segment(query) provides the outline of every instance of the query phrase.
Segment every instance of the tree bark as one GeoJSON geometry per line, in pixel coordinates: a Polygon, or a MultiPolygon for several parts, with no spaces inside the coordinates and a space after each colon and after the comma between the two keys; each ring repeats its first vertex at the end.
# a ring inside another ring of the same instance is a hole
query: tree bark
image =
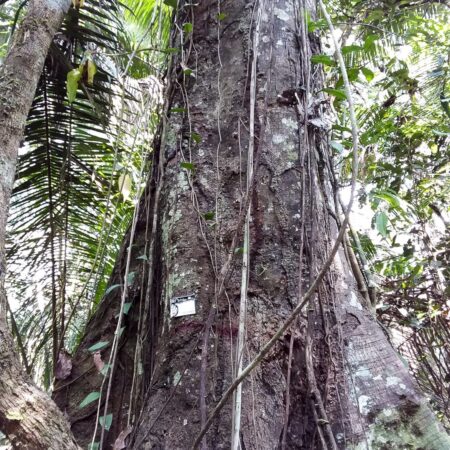
{"type": "Polygon", "coordinates": [[[54,403],[46,394],[39,390],[24,372],[16,355],[6,319],[6,300],[4,285],[6,267],[5,256],[5,233],[9,200],[13,186],[18,152],[23,135],[23,131],[36,88],[52,38],[59,28],[70,5],[70,0],[31,0],[27,13],[16,35],[13,43],[0,69],[0,430],[7,436],[14,448],[34,450],[45,449],[77,449],[66,419],[54,403]]]}
{"type": "MultiPolygon", "coordinates": [[[[176,19],[180,29],[185,21],[194,23],[193,48],[188,41],[169,75],[168,119],[163,119],[160,141],[155,150],[152,176],[142,201],[131,254],[132,270],[138,273],[126,302],[133,302],[121,336],[120,365],[114,373],[114,400],[107,410],[114,418],[105,446],[111,443],[130,421],[134,426],[131,449],[189,449],[212,409],[237,373],[236,342],[242,318],[245,324],[244,363],[252,359],[286,319],[325,261],[338,231],[339,219],[332,157],[328,143],[329,110],[320,70],[309,63],[311,54],[320,53],[319,37],[305,30],[305,10],[313,18],[317,17],[313,1],[271,0],[223,0],[205,0],[192,6],[179,5],[176,19]],[[172,299],[195,293],[197,313],[182,317],[170,317],[172,299]],[[248,277],[246,316],[240,318],[241,288],[244,277],[248,277]],[[248,197],[251,201],[248,245],[244,246],[243,227],[248,197]],[[248,177],[249,148],[254,150],[254,178],[248,177]],[[242,270],[242,253],[247,254],[248,272],[242,270]],[[185,68],[197,69],[193,78],[185,68]]],[[[449,449],[450,441],[433,416],[407,370],[394,351],[361,294],[342,248],[304,314],[242,386],[242,399],[227,405],[215,420],[204,441],[203,448],[230,448],[233,433],[238,439],[238,449],[289,448],[390,449],[396,448],[449,449]],[[286,414],[286,397],[291,401],[286,414]]],[[[82,444],[91,441],[94,413],[82,415],[75,407],[87,392],[99,389],[101,380],[86,349],[98,340],[112,340],[120,296],[115,292],[104,299],[74,359],[75,373],[58,388],[55,401],[71,416],[74,433],[82,444]]],[[[131,238],[128,234],[110,284],[123,283],[124,262],[131,238]]]]}

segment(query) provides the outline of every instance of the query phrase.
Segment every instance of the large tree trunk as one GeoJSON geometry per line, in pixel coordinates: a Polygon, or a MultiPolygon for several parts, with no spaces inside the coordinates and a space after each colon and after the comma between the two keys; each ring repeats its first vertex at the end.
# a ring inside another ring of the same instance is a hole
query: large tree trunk
{"type": "MultiPolygon", "coordinates": [[[[127,301],[132,303],[121,338],[119,360],[113,375],[113,400],[107,411],[113,414],[113,422],[104,449],[126,428],[128,411],[134,427],[132,449],[186,449],[192,444],[207,416],[240,369],[236,350],[242,347],[244,363],[254,356],[287,318],[322,266],[337,235],[339,216],[335,200],[334,168],[328,143],[327,100],[322,92],[321,70],[309,65],[310,54],[320,52],[318,37],[305,31],[305,10],[315,18],[314,2],[286,0],[227,0],[220,2],[220,17],[216,0],[205,0],[178,10],[177,23],[193,22],[193,48],[187,42],[183,61],[177,61],[169,75],[169,118],[163,121],[160,142],[155,151],[152,177],[141,201],[133,247],[128,233],[111,284],[122,283],[128,246],[131,252],[131,270],[140,274],[131,287],[127,301]],[[197,299],[196,314],[170,318],[170,299],[194,293],[197,299]],[[251,200],[249,224],[239,220],[246,208],[247,191],[251,200]],[[180,71],[187,66],[197,70],[194,77],[180,71]],[[255,173],[254,190],[251,181],[251,170],[255,173]],[[227,262],[231,251],[232,260],[229,272],[227,262]],[[236,231],[239,237],[237,246],[233,245],[236,231]]],[[[343,248],[302,316],[242,386],[242,402],[238,395],[218,415],[204,442],[204,448],[276,449],[280,447],[291,448],[392,449],[397,448],[450,449],[450,440],[440,428],[404,366],[389,343],[358,288],[343,248]]],[[[72,418],[74,432],[82,445],[91,441],[96,407],[83,413],[76,407],[87,392],[99,389],[101,379],[86,348],[98,341],[112,341],[120,297],[117,291],[107,296],[88,326],[87,334],[74,359],[74,372],[56,392],[56,401],[72,418]]]]}
{"type": "Polygon", "coordinates": [[[9,200],[13,185],[18,151],[27,117],[50,44],[70,5],[70,0],[32,0],[30,4],[27,14],[16,35],[13,44],[0,69],[0,304],[0,429],[9,439],[15,448],[34,450],[45,449],[77,449],[66,420],[61,412],[47,395],[37,388],[24,372],[15,353],[14,346],[6,321],[6,299],[4,290],[5,268],[5,232],[9,200]]]}

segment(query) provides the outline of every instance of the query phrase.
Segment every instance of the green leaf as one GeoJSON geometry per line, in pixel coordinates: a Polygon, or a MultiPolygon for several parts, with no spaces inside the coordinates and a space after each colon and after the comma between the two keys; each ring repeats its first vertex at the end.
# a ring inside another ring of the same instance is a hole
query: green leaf
{"type": "Polygon", "coordinates": [[[368,15],[366,19],[365,18],[365,23],[372,23],[381,20],[385,17],[386,12],[384,9],[376,8],[377,9],[370,10],[368,15]]]}
{"type": "Polygon", "coordinates": [[[344,100],[348,98],[347,97],[345,91],[340,89],[328,88],[324,88],[323,91],[335,97],[340,100],[344,100]]]}
{"type": "Polygon", "coordinates": [[[135,259],[141,260],[148,261],[148,256],[144,254],[140,256],[135,259]]]}
{"type": "Polygon", "coordinates": [[[376,34],[370,34],[365,38],[363,46],[366,51],[370,50],[374,48],[374,42],[380,38],[381,37],[376,34]]]}
{"type": "Polygon", "coordinates": [[[192,33],[193,29],[193,24],[188,22],[183,24],[183,32],[187,34],[192,33]]]}
{"type": "Polygon", "coordinates": [[[341,50],[342,54],[345,55],[346,55],[353,52],[357,52],[363,50],[363,47],[353,44],[351,45],[342,47],[341,50]]]}
{"type": "Polygon", "coordinates": [[[98,342],[92,346],[88,348],[89,353],[90,352],[94,352],[104,348],[109,345],[109,341],[102,341],[98,342]]]}
{"type": "Polygon", "coordinates": [[[110,413],[105,416],[99,417],[99,424],[103,427],[104,427],[106,431],[110,431],[109,430],[112,424],[112,420],[113,416],[112,413],[110,413]]]}
{"type": "Polygon", "coordinates": [[[127,315],[132,305],[132,302],[126,302],[128,303],[124,303],[123,312],[126,316],[127,315]]]}
{"type": "Polygon", "coordinates": [[[209,211],[211,212],[207,212],[203,214],[203,215],[206,221],[207,220],[214,220],[215,216],[215,212],[213,211],[209,211]]]}
{"type": "Polygon", "coordinates": [[[365,77],[368,82],[372,81],[375,76],[375,74],[369,69],[365,67],[363,67],[362,66],[361,71],[365,77]]]}
{"type": "Polygon", "coordinates": [[[174,107],[176,108],[171,108],[169,111],[169,113],[182,113],[186,112],[186,109],[181,107],[174,107]]]}
{"type": "Polygon", "coordinates": [[[342,144],[336,141],[330,141],[330,146],[337,151],[339,152],[337,153],[342,153],[344,150],[344,148],[342,144]]]}
{"type": "Polygon", "coordinates": [[[371,191],[371,196],[386,201],[392,208],[396,209],[401,207],[401,203],[399,197],[395,194],[391,192],[384,190],[376,190],[378,189],[371,191]]]}
{"type": "Polygon", "coordinates": [[[180,50],[177,48],[169,47],[163,50],[160,50],[164,53],[171,54],[179,53],[180,50]]]}
{"type": "Polygon", "coordinates": [[[347,70],[347,72],[348,78],[350,82],[356,81],[358,79],[359,71],[361,69],[357,68],[351,68],[347,70]]]}
{"type": "Polygon", "coordinates": [[[133,284],[135,278],[136,272],[132,271],[133,272],[129,272],[127,276],[127,285],[129,286],[133,284]]]}
{"type": "Polygon", "coordinates": [[[90,393],[83,399],[84,400],[80,403],[79,408],[83,408],[89,404],[99,399],[100,397],[100,392],[96,391],[90,393]]]}
{"type": "Polygon", "coordinates": [[[346,127],[336,124],[335,123],[332,127],[333,130],[343,131],[351,133],[353,131],[350,128],[346,127]]]}
{"type": "Polygon", "coordinates": [[[195,165],[194,163],[186,162],[181,162],[180,165],[181,168],[191,171],[194,171],[195,169],[195,165]]]}
{"type": "Polygon", "coordinates": [[[336,62],[334,59],[327,55],[322,54],[320,55],[313,55],[311,58],[311,62],[315,64],[321,64],[331,66],[336,66],[336,62]]]}
{"type": "Polygon", "coordinates": [[[308,18],[307,29],[308,27],[308,32],[311,33],[318,29],[325,29],[328,27],[327,23],[325,19],[320,19],[316,21],[313,21],[308,18]]]}
{"type": "Polygon", "coordinates": [[[115,284],[113,285],[112,285],[106,290],[104,294],[105,296],[109,294],[111,292],[118,287],[122,286],[120,285],[122,284],[115,284]]]}
{"type": "Polygon", "coordinates": [[[99,447],[100,443],[98,442],[93,442],[95,443],[90,443],[87,448],[89,450],[99,450],[99,447]]]}
{"type": "Polygon", "coordinates": [[[227,16],[227,14],[223,12],[219,12],[221,13],[217,14],[217,20],[220,21],[224,20],[227,16]]]}
{"type": "Polygon", "coordinates": [[[96,65],[95,64],[90,57],[87,61],[87,73],[88,75],[87,80],[88,84],[92,85],[94,80],[94,77],[97,71],[96,65]]]}
{"type": "Polygon", "coordinates": [[[101,370],[100,373],[105,377],[107,376],[108,372],[111,367],[111,365],[109,364],[105,364],[101,370]]]}
{"type": "Polygon", "coordinates": [[[72,103],[76,98],[78,87],[79,80],[81,79],[82,74],[81,70],[77,68],[72,70],[67,73],[67,83],[66,81],[67,89],[67,94],[69,102],[72,103]]]}
{"type": "Polygon", "coordinates": [[[177,8],[178,1],[176,0],[164,0],[164,4],[171,7],[175,9],[177,8]]]}
{"type": "Polygon", "coordinates": [[[388,219],[387,215],[383,212],[381,211],[376,214],[376,226],[378,231],[383,237],[387,237],[387,225],[388,219]]]}
{"type": "Polygon", "coordinates": [[[191,133],[191,139],[197,144],[201,143],[202,140],[201,135],[195,132],[191,133]]]}
{"type": "Polygon", "coordinates": [[[126,327],[124,326],[122,327],[121,327],[117,334],[118,337],[120,338],[123,333],[123,331],[124,331],[126,327]]]}

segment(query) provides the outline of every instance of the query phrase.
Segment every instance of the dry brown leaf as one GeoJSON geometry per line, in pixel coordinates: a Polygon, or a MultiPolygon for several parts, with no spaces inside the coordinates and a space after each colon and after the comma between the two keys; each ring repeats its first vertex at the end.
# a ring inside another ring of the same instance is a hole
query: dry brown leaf
{"type": "Polygon", "coordinates": [[[58,360],[55,369],[55,378],[59,380],[64,380],[70,376],[72,369],[72,360],[70,354],[64,350],[61,350],[59,353],[58,360]]]}
{"type": "Polygon", "coordinates": [[[113,446],[113,450],[122,450],[126,448],[125,440],[131,432],[133,427],[129,426],[126,429],[122,430],[122,431],[117,438],[113,446]]]}
{"type": "Polygon", "coordinates": [[[93,361],[95,366],[100,373],[103,369],[105,365],[104,361],[102,359],[100,350],[93,353],[93,361]]]}

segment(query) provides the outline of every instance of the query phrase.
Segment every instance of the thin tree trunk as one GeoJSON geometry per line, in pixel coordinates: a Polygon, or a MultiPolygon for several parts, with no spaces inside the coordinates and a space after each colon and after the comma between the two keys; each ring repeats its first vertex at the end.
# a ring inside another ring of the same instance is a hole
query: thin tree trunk
{"type": "MultiPolygon", "coordinates": [[[[325,261],[338,231],[333,163],[328,142],[328,101],[323,92],[321,70],[309,63],[310,54],[320,53],[319,37],[305,31],[305,15],[316,18],[313,0],[289,0],[203,0],[185,7],[180,1],[176,20],[180,30],[184,22],[194,23],[193,48],[188,41],[169,74],[168,120],[164,117],[160,142],[155,151],[152,177],[142,201],[132,252],[133,270],[142,275],[134,281],[128,302],[133,302],[121,339],[120,370],[114,374],[114,401],[107,408],[114,418],[107,445],[126,427],[129,401],[137,395],[142,401],[130,419],[134,427],[131,449],[188,449],[236,373],[236,342],[240,324],[244,364],[254,357],[286,319],[325,261]],[[171,302],[178,297],[195,294],[196,314],[171,318],[171,302]],[[243,224],[250,209],[248,270],[242,271],[243,224]],[[242,277],[248,277],[245,316],[239,312],[242,277]],[[247,172],[248,148],[254,148],[253,178],[247,172]],[[135,354],[144,373],[133,371],[135,354]],[[253,124],[250,104],[256,98],[253,124]],[[193,78],[186,67],[197,69],[193,78]],[[131,379],[138,388],[130,393],[131,379]],[[301,228],[304,235],[300,258],[301,228]]],[[[341,449],[450,448],[450,440],[439,426],[404,365],[397,356],[358,289],[342,248],[305,313],[243,384],[238,408],[230,403],[221,411],[203,442],[203,448],[229,449],[234,431],[234,446],[243,449],[276,449],[284,441],[289,449],[337,448],[341,449]],[[285,407],[287,367],[291,365],[288,416],[285,407]]],[[[100,340],[111,340],[117,323],[118,293],[106,297],[88,327],[87,334],[74,359],[75,373],[57,392],[57,401],[77,424],[73,431],[83,444],[92,430],[94,413],[82,415],[76,408],[80,389],[98,390],[100,382],[86,348],[100,340]]],[[[111,283],[121,283],[130,235],[126,237],[111,283]]]]}
{"type": "Polygon", "coordinates": [[[26,120],[50,44],[54,35],[59,28],[70,5],[70,0],[31,0],[27,13],[15,37],[13,44],[0,69],[0,430],[8,437],[14,448],[34,450],[47,449],[73,449],[77,448],[65,417],[50,398],[35,386],[21,366],[14,349],[14,344],[8,328],[6,317],[6,300],[4,285],[6,265],[5,258],[5,232],[9,200],[13,186],[18,152],[22,138],[26,120]]]}

